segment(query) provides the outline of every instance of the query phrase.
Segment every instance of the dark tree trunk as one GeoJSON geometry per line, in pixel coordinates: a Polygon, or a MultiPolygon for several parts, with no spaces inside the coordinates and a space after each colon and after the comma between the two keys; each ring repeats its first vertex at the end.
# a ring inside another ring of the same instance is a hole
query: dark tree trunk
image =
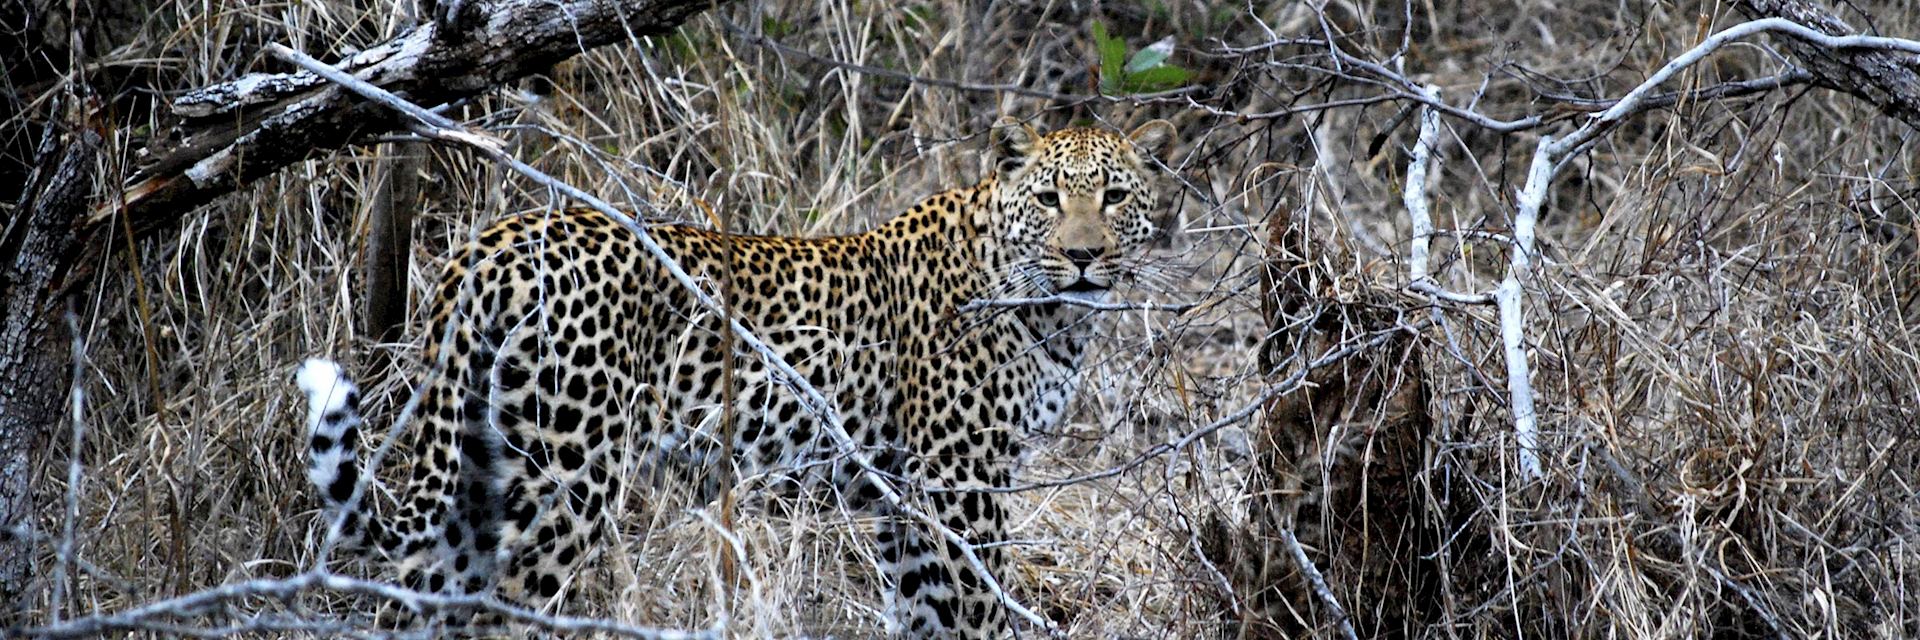
{"type": "Polygon", "coordinates": [[[31,541],[37,507],[32,485],[52,431],[61,421],[69,379],[65,324],[58,320],[76,238],[71,223],[87,210],[95,183],[100,136],[85,130],[47,136],[24,188],[25,195],[0,241],[0,259],[4,259],[4,272],[0,272],[0,404],[0,531],[6,544],[0,546],[0,596],[7,605],[4,618],[14,618],[22,608],[36,574],[33,564],[40,546],[31,541]]]}
{"type": "Polygon", "coordinates": [[[136,40],[151,18],[148,0],[0,0],[0,72],[5,88],[0,95],[0,145],[0,203],[11,205],[0,222],[0,627],[16,619],[35,593],[35,560],[48,549],[31,538],[45,533],[36,519],[39,508],[34,485],[46,461],[49,436],[64,422],[70,365],[65,323],[61,319],[68,290],[77,289],[74,270],[83,244],[73,225],[93,207],[103,137],[88,129],[103,112],[127,107],[118,94],[96,92],[86,87],[126,87],[138,84],[130,67],[85,64],[92,59],[136,40]]]}
{"type": "MultiPolygon", "coordinates": [[[[428,152],[423,145],[411,143],[388,144],[388,161],[381,166],[380,180],[368,213],[368,235],[363,283],[363,332],[377,343],[388,343],[400,340],[407,315],[408,290],[407,283],[413,221],[419,203],[418,172],[422,165],[419,156],[428,152]]],[[[376,349],[369,370],[385,371],[387,362],[384,349],[376,349]]]]}

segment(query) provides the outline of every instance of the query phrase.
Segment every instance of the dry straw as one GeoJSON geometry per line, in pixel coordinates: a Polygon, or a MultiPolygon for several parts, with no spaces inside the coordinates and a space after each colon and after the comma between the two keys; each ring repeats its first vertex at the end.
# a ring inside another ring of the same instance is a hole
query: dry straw
{"type": "MultiPolygon", "coordinates": [[[[980,178],[981,131],[1004,111],[1042,123],[1120,126],[1168,116],[1182,127],[1169,185],[1172,236],[1119,308],[1102,313],[1087,382],[1070,420],[1035,449],[1011,495],[1009,593],[1068,637],[1280,637],[1305,629],[1328,637],[1381,634],[1387,605],[1348,583],[1347,562],[1303,535],[1292,549],[1325,571],[1323,591],[1346,615],[1295,620],[1253,581],[1207,535],[1259,531],[1268,400],[1319,384],[1304,373],[1260,371],[1261,347],[1356,305],[1387,311],[1393,336],[1418,335],[1397,379],[1423,380],[1430,431],[1413,480],[1423,501],[1414,514],[1320,513],[1300,530],[1411,516],[1440,531],[1421,638],[1920,637],[1919,344],[1915,343],[1914,130],[1852,96],[1820,89],[1766,36],[1708,37],[1747,20],[1731,9],[1598,2],[1328,3],[902,5],[835,2],[723,5],[671,34],[594,52],[555,68],[540,86],[513,86],[441,113],[504,140],[513,158],[643,215],[755,233],[814,234],[862,229],[936,190],[980,178]],[[1121,99],[1095,98],[1088,24],[1096,18],[1137,47],[1172,34],[1198,88],[1121,99]],[[1319,302],[1275,327],[1261,300],[1269,221],[1280,211],[1317,245],[1298,259],[1319,302]],[[1544,137],[1568,141],[1652,77],[1639,113],[1561,151],[1550,182],[1522,190],[1544,137]],[[1520,298],[1521,342],[1503,340],[1503,315],[1477,295],[1507,286],[1520,298]],[[1536,426],[1517,436],[1511,358],[1526,362],[1536,426]],[[1523,205],[1537,205],[1532,253],[1512,254],[1523,205]],[[1718,47],[1666,77],[1655,73],[1704,42],[1718,47]],[[1420,152],[1435,159],[1431,172],[1407,170],[1420,152]],[[1409,219],[1411,184],[1428,196],[1409,219]]],[[[121,255],[80,305],[75,425],[46,456],[39,485],[51,506],[27,538],[52,571],[28,623],[86,622],[226,586],[219,605],[120,622],[159,633],[332,635],[366,631],[381,600],[413,597],[343,574],[306,578],[327,527],[303,478],[300,408],[285,373],[313,353],[364,363],[375,350],[392,356],[389,370],[361,372],[375,426],[389,424],[430,333],[416,317],[400,344],[370,344],[357,325],[358,276],[376,167],[392,160],[370,146],[290,167],[121,255]]],[[[744,482],[729,500],[701,501],[688,487],[634,487],[601,564],[577,577],[566,617],[520,612],[614,635],[704,629],[730,637],[868,637],[881,629],[870,519],[757,494],[744,482]]],[[[169,3],[120,60],[152,66],[176,90],[231,78],[273,41],[323,58],[392,37],[410,5],[312,2],[234,6],[169,3]]],[[[558,192],[459,148],[390,135],[425,160],[411,273],[416,311],[450,248],[499,215],[565,203],[558,192]]],[[[1363,406],[1332,412],[1321,427],[1358,447],[1321,450],[1318,471],[1330,479],[1366,455],[1391,417],[1363,406]]],[[[1848,19],[1888,36],[1920,37],[1920,17],[1893,1],[1853,4],[1848,19]]],[[[1341,357],[1299,356],[1357,377],[1384,333],[1333,335],[1341,357]]]]}

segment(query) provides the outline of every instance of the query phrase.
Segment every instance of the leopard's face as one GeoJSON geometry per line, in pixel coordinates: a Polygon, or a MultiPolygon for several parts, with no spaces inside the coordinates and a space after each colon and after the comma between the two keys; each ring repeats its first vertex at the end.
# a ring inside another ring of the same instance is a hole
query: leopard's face
{"type": "Polygon", "coordinates": [[[1003,119],[993,132],[999,174],[988,232],[1000,240],[1003,248],[997,283],[1007,297],[1062,295],[1090,300],[1103,299],[1109,289],[1130,276],[1158,228],[1154,220],[1160,202],[1151,158],[1171,141],[1174,127],[1162,119],[1149,122],[1126,135],[1095,129],[1072,128],[1042,135],[1017,120],[1003,119]]]}

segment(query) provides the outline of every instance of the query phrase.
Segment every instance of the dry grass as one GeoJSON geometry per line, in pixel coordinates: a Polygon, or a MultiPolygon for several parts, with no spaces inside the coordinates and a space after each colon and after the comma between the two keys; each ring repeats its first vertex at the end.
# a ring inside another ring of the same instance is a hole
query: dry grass
{"type": "MultiPolygon", "coordinates": [[[[1542,226],[1543,266],[1529,284],[1528,307],[1549,477],[1531,485],[1512,476],[1501,357],[1491,309],[1447,307],[1423,343],[1435,427],[1428,473],[1470,514],[1449,549],[1476,549],[1494,569],[1450,575],[1434,637],[1645,638],[1770,635],[1769,623],[1798,638],[1920,637],[1920,429],[1920,345],[1914,335],[1914,132],[1845,95],[1795,87],[1752,98],[1688,104],[1639,117],[1563,175],[1542,226]]],[[[554,71],[551,96],[510,90],[454,111],[514,142],[519,157],[587,189],[655,216],[757,233],[814,234],[866,228],[924,195],[980,177],[978,133],[1002,111],[1036,115],[1044,125],[1170,117],[1183,129],[1171,280],[1133,293],[1144,300],[1209,303],[1188,315],[1117,313],[1102,325],[1101,357],[1075,415],[1026,468],[1029,481],[1067,477],[1112,467],[1246,404],[1260,385],[1253,348],[1264,336],[1254,275],[1268,214],[1285,206],[1330,248],[1328,290],[1353,299],[1399,291],[1408,239],[1398,189],[1413,128],[1380,131],[1400,107],[1394,102],[1239,122],[1206,109],[1248,113],[1375,95],[1374,87],[1329,75],[1310,49],[1234,58],[1206,52],[1267,39],[1241,3],[1108,5],[1006,3],[974,7],[830,1],[722,7],[667,37],[585,56],[554,71]],[[1173,34],[1207,92],[1145,103],[1083,105],[905,83],[785,56],[728,34],[727,21],[828,58],[943,78],[1084,94],[1096,16],[1137,46],[1173,34]]],[[[86,441],[77,552],[100,570],[77,579],[73,610],[108,610],[240,579],[289,575],[308,563],[323,528],[302,474],[298,406],[286,372],[311,353],[359,360],[382,348],[410,370],[423,332],[416,320],[404,344],[369,345],[356,328],[357,278],[372,176],[394,147],[368,147],[291,168],[188,219],[178,235],[112,254],[84,308],[92,431],[86,441]]],[[[1015,495],[1013,582],[1028,604],[1059,621],[1069,637],[1218,637],[1240,632],[1232,597],[1204,563],[1192,536],[1201,519],[1248,517],[1245,424],[1113,478],[1015,495]]],[[[619,541],[582,580],[581,612],[649,625],[701,628],[723,613],[738,637],[874,635],[879,630],[876,561],[861,518],[831,511],[738,510],[636,487],[619,541]],[[729,534],[747,551],[736,577],[714,577],[729,534]]],[[[1518,1],[1414,4],[1409,72],[1425,74],[1458,105],[1485,83],[1480,110],[1508,118],[1551,110],[1537,91],[1615,97],[1697,38],[1697,14],[1722,27],[1741,18],[1718,5],[1518,1]]],[[[165,51],[163,75],[181,87],[223,79],[258,61],[258,43],[278,40],[320,55],[381,40],[396,28],[398,11],[384,0],[363,9],[349,3],[167,5],[132,58],[165,51]]],[[[559,204],[548,194],[456,150],[406,147],[430,155],[411,281],[422,296],[449,248],[503,213],[559,204]]],[[[1503,232],[1537,132],[1499,136],[1453,121],[1434,190],[1439,227],[1503,232]]],[[[1327,20],[1357,56],[1383,60],[1401,41],[1401,3],[1329,2],[1327,20]]],[[[1499,244],[1438,242],[1443,285],[1487,290],[1506,262],[1499,244]]],[[[1760,49],[1726,51],[1684,79],[1692,86],[1769,74],[1779,67],[1760,49]]],[[[1920,38],[1920,17],[1893,1],[1856,3],[1883,34],[1920,38]]],[[[1279,34],[1320,37],[1320,17],[1291,2],[1255,7],[1279,34]]],[[[371,608],[359,600],[326,597],[258,607],[341,613],[371,608]]],[[[389,409],[402,397],[399,370],[359,372],[389,409]]],[[[66,446],[46,455],[45,493],[64,496],[66,446]]],[[[1415,320],[1429,317],[1424,298],[1398,296],[1415,320]]]]}

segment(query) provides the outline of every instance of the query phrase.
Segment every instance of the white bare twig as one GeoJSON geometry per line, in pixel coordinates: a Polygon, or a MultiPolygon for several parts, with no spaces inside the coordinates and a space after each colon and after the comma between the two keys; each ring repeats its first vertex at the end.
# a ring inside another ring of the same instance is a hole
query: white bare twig
{"type": "MultiPolygon", "coordinates": [[[[1205,569],[1213,587],[1220,591],[1229,607],[1229,611],[1236,616],[1242,615],[1241,599],[1233,585],[1233,581],[1208,556],[1202,544],[1198,530],[1187,515],[1185,510],[1176,503],[1171,510],[1179,523],[1180,531],[1184,531],[1188,549],[1194,559],[1205,569]]],[[[1174,466],[1170,464],[1167,468],[1166,480],[1171,484],[1174,466]]]]}
{"type": "Polygon", "coordinates": [[[1052,295],[1038,298],[981,299],[973,300],[955,309],[955,314],[965,314],[989,308],[1002,308],[1056,305],[1067,305],[1102,311],[1128,311],[1133,310],[1183,313],[1198,307],[1201,303],[1168,303],[1162,304],[1139,302],[1098,302],[1065,295],[1052,295]]]}
{"type": "Polygon", "coordinates": [[[50,606],[50,620],[57,624],[62,618],[69,567],[73,564],[76,523],[79,517],[80,486],[83,476],[81,457],[85,431],[84,413],[85,401],[84,372],[86,349],[77,314],[70,310],[65,315],[71,337],[72,352],[70,398],[71,435],[65,504],[65,520],[62,524],[61,536],[57,546],[50,606]]]}
{"type": "MultiPolygon", "coordinates": [[[[1524,315],[1521,306],[1520,274],[1530,273],[1530,257],[1534,225],[1546,185],[1551,179],[1551,162],[1544,177],[1531,173],[1515,221],[1510,267],[1500,286],[1492,293],[1463,293],[1445,289],[1430,274],[1430,243],[1434,232],[1429,209],[1428,183],[1431,167],[1438,164],[1434,151],[1439,138],[1439,110],[1423,105],[1418,139],[1412,150],[1403,197],[1413,235],[1409,255],[1409,290],[1425,294],[1432,299],[1464,304],[1498,304],[1502,339],[1507,365],[1507,384],[1516,443],[1518,466],[1527,479],[1538,479],[1542,474],[1538,453],[1538,428],[1525,345],[1524,315]]],[[[1438,88],[1428,85],[1422,92],[1433,101],[1439,101],[1438,88]]],[[[1541,157],[1536,155],[1535,170],[1541,167],[1541,157]]]]}
{"type": "Polygon", "coordinates": [[[1710,35],[1695,47],[1671,60],[1645,81],[1622,97],[1618,103],[1593,118],[1599,122],[1613,122],[1641,111],[1641,101],[1655,88],[1679,72],[1697,63],[1716,50],[1742,38],[1765,32],[1781,32],[1832,49],[1879,49],[1920,54],[1920,41],[1897,38],[1858,35],[1846,36],[1832,36],[1784,18],[1777,17],[1754,20],[1736,25],[1710,35]]]}
{"type": "Polygon", "coordinates": [[[1655,89],[1724,46],[1759,33],[1780,32],[1832,49],[1865,48],[1920,53],[1920,41],[1872,36],[1831,36],[1783,18],[1766,18],[1742,23],[1712,34],[1688,51],[1674,58],[1602,112],[1596,114],[1562,139],[1543,135],[1537,146],[1526,179],[1518,195],[1513,222],[1509,267],[1501,282],[1489,293],[1464,293],[1447,290],[1434,280],[1429,271],[1430,238],[1435,234],[1428,209],[1427,181],[1437,126],[1436,114],[1443,112],[1498,131],[1514,131],[1544,122],[1537,116],[1509,122],[1495,121],[1445,103],[1433,86],[1415,88],[1406,77],[1386,67],[1354,58],[1329,43],[1323,43],[1337,59],[1402,87],[1408,98],[1424,105],[1419,139],[1413,149],[1404,196],[1413,236],[1409,256],[1410,290],[1458,304],[1496,304],[1507,369],[1507,384],[1517,452],[1517,467],[1528,480],[1542,477],[1538,422],[1527,354],[1523,280],[1531,276],[1537,222],[1555,174],[1566,160],[1582,153],[1624,119],[1660,105],[1647,99],[1655,89]]]}
{"type": "MultiPolygon", "coordinates": [[[[1758,33],[1782,33],[1830,49],[1877,49],[1920,54],[1920,40],[1862,35],[1834,36],[1777,16],[1745,22],[1714,33],[1687,52],[1675,57],[1640,85],[1618,100],[1574,100],[1577,106],[1606,109],[1592,118],[1612,122],[1657,107],[1669,106],[1687,100],[1756,93],[1811,81],[1813,75],[1801,69],[1789,69],[1775,76],[1732,82],[1697,90],[1655,96],[1650,93],[1680,71],[1695,64],[1717,49],[1758,33]]],[[[1246,47],[1224,46],[1218,52],[1223,55],[1243,55],[1289,46],[1325,48],[1334,64],[1333,74],[1385,87],[1392,94],[1364,99],[1369,103],[1385,98],[1408,100],[1494,132],[1511,133],[1538,128],[1556,121],[1547,115],[1537,114],[1504,121],[1465,107],[1449,104],[1405,75],[1383,65],[1347,53],[1330,40],[1275,37],[1266,42],[1246,47]]],[[[1282,110],[1268,114],[1233,114],[1242,117],[1261,118],[1286,116],[1294,110],[1282,110]]],[[[1298,68],[1296,63],[1273,61],[1267,65],[1298,68]]]]}
{"type": "Polygon", "coordinates": [[[1408,290],[1426,295],[1433,299],[1466,305],[1488,305],[1495,304],[1495,300],[1490,294],[1482,293],[1465,293],[1447,289],[1430,280],[1416,280],[1408,284],[1408,290]]]}
{"type": "Polygon", "coordinates": [[[1506,358],[1510,412],[1513,419],[1519,470],[1528,479],[1537,479],[1543,476],[1538,447],[1538,424],[1528,362],[1521,278],[1530,276],[1536,221],[1556,167],[1557,154],[1565,150],[1554,142],[1551,136],[1543,136],[1521,193],[1513,223],[1514,244],[1509,252],[1510,260],[1508,272],[1492,294],[1498,307],[1503,348],[1506,358]]]}
{"type": "Polygon", "coordinates": [[[1290,528],[1281,528],[1279,535],[1302,574],[1306,577],[1314,593],[1330,611],[1330,618],[1334,620],[1344,639],[1357,640],[1357,636],[1348,614],[1327,584],[1322,574],[1308,556],[1290,528]]]}
{"type": "Polygon", "coordinates": [[[840,455],[856,462],[863,477],[879,491],[886,503],[954,545],[981,579],[984,587],[1004,606],[1039,629],[1053,631],[1053,622],[1015,601],[980,558],[971,542],[913,505],[872,462],[847,431],[836,407],[776,352],[754,334],[697,283],[695,279],[654,240],[644,224],[604,200],[545,173],[505,153],[498,145],[479,143],[458,124],[304,54],[275,43],[268,44],[269,52],[373,101],[412,117],[416,121],[410,128],[425,137],[468,145],[492,160],[562,194],[588,205],[634,233],[642,248],[704,307],[723,320],[742,343],[759,355],[812,413],[820,418],[840,455]]]}
{"type": "Polygon", "coordinates": [[[1860,36],[1831,37],[1783,18],[1768,18],[1735,25],[1707,37],[1700,44],[1672,60],[1605,111],[1593,117],[1562,139],[1544,135],[1538,144],[1526,180],[1519,193],[1513,223],[1513,238],[1509,270],[1491,294],[1499,309],[1502,344],[1506,355],[1509,392],[1520,470],[1529,480],[1541,477],[1538,424],[1527,356],[1522,280],[1531,275],[1537,221],[1554,177],[1564,161],[1583,152],[1596,140],[1626,118],[1649,108],[1643,98],[1681,71],[1705,59],[1707,55],[1743,37],[1770,31],[1784,32],[1831,48],[1878,48],[1920,53],[1920,42],[1902,39],[1860,36]]]}
{"type": "Polygon", "coordinates": [[[233,583],[151,603],[117,613],[91,615],[56,624],[21,630],[21,636],[46,639],[92,637],[116,631],[175,628],[174,618],[198,615],[237,600],[264,597],[285,601],[307,591],[324,590],[383,598],[417,611],[465,608],[476,608],[504,615],[508,619],[550,631],[565,633],[597,633],[644,640],[700,640],[722,637],[724,629],[716,627],[695,631],[641,627],[595,618],[550,615],[501,601],[491,595],[426,593],[381,582],[346,577],[315,569],[285,579],[259,579],[233,583]]]}
{"type": "MultiPolygon", "coordinates": [[[[1437,168],[1438,162],[1434,152],[1440,132],[1438,111],[1423,106],[1420,110],[1420,126],[1417,140],[1412,150],[1403,195],[1403,202],[1407,209],[1412,236],[1409,258],[1410,281],[1416,283],[1430,281],[1429,256],[1433,226],[1431,219],[1427,185],[1430,168],[1437,168]]],[[[1426,91],[1437,99],[1439,88],[1429,85],[1426,91]]]]}
{"type": "MultiPolygon", "coordinates": [[[[1410,275],[1408,289],[1425,294],[1432,298],[1462,304],[1492,304],[1492,298],[1485,294],[1463,293],[1444,288],[1433,279],[1430,272],[1430,255],[1431,239],[1436,233],[1432,224],[1428,191],[1429,176],[1437,172],[1439,160],[1435,152],[1439,141],[1440,126],[1438,110],[1423,105],[1419,109],[1421,122],[1416,144],[1412,149],[1403,196],[1403,201],[1408,213],[1412,238],[1408,260],[1410,275]]],[[[1430,85],[1425,88],[1426,95],[1438,101],[1438,88],[1430,85]]]]}

